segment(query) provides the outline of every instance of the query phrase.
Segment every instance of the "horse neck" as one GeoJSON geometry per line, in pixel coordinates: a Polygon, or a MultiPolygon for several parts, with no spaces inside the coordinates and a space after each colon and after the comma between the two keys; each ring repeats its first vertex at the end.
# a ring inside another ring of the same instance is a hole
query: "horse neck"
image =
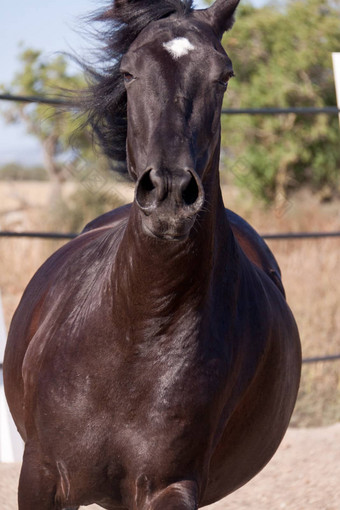
{"type": "Polygon", "coordinates": [[[174,314],[180,314],[189,309],[201,310],[212,292],[212,287],[227,278],[226,270],[234,267],[234,255],[233,236],[226,217],[219,182],[218,167],[219,155],[218,153],[205,174],[206,205],[197,219],[186,242],[166,241],[146,235],[143,230],[137,205],[132,205],[126,230],[118,250],[113,278],[115,293],[116,312],[131,317],[132,313],[135,321],[145,316],[145,310],[151,319],[171,317],[174,321],[174,314]]]}

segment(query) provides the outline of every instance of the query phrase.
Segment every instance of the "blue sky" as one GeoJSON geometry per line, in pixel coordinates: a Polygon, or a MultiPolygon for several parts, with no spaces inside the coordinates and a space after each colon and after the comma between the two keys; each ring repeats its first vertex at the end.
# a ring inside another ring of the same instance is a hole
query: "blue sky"
{"type": "MultiPolygon", "coordinates": [[[[92,12],[103,4],[97,0],[60,0],[51,2],[50,0],[8,0],[1,5],[1,26],[0,39],[1,43],[0,60],[0,83],[8,85],[19,67],[17,56],[19,52],[19,44],[23,43],[25,47],[35,48],[42,50],[47,58],[61,51],[75,52],[83,57],[91,47],[89,41],[80,35],[81,29],[84,24],[82,17],[87,14],[92,12]]],[[[0,164],[15,161],[32,164],[41,162],[41,152],[39,144],[33,137],[26,135],[24,126],[8,126],[0,118],[0,164]]],[[[262,5],[266,0],[253,0],[254,5],[262,5]]],[[[196,4],[199,8],[201,0],[196,0],[196,4]]],[[[5,105],[1,101],[0,109],[5,105]]]]}

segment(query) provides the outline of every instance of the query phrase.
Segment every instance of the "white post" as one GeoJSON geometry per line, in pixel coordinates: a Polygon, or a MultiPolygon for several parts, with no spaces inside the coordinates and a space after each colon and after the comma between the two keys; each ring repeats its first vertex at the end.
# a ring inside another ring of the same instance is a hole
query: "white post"
{"type": "MultiPolygon", "coordinates": [[[[332,53],[333,67],[334,76],[337,100],[337,105],[340,110],[340,54],[339,52],[337,53],[332,53]]],[[[340,122],[340,113],[339,115],[339,124],[340,122]]]]}
{"type": "MultiPolygon", "coordinates": [[[[22,460],[23,446],[23,442],[17,431],[14,423],[9,411],[5,397],[3,379],[3,372],[0,367],[0,462],[18,462],[22,460]]],[[[0,366],[3,362],[6,340],[6,330],[4,320],[1,296],[1,291],[0,294],[0,366]]]]}

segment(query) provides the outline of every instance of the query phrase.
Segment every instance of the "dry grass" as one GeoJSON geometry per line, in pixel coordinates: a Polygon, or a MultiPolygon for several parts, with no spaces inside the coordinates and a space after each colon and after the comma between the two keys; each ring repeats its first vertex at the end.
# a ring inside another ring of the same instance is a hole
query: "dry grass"
{"type": "MultiPolygon", "coordinates": [[[[304,357],[340,353],[340,315],[339,311],[340,295],[339,281],[340,271],[340,239],[333,239],[293,241],[274,241],[268,242],[281,267],[288,300],[298,323],[301,336],[304,357]]],[[[340,230],[340,212],[339,203],[319,205],[316,199],[305,191],[291,201],[281,204],[279,208],[263,209],[248,196],[232,188],[224,189],[225,202],[228,206],[243,216],[261,233],[309,230],[340,230]]],[[[335,362],[304,365],[300,393],[292,423],[297,426],[309,426],[324,425],[340,421],[340,361],[335,362]]],[[[7,327],[24,289],[31,277],[47,256],[63,243],[33,239],[16,239],[0,238],[0,284],[7,327]]],[[[48,217],[46,204],[48,200],[48,185],[44,183],[17,183],[12,190],[7,184],[0,183],[0,229],[33,230],[48,230],[48,217]]],[[[118,187],[118,193],[121,198],[125,193],[122,187],[118,187]]],[[[126,198],[130,198],[132,194],[130,189],[126,198]]]]}
{"type": "MultiPolygon", "coordinates": [[[[287,291],[287,298],[299,326],[304,357],[322,356],[332,354],[340,354],[340,324],[339,303],[340,299],[339,278],[340,256],[340,239],[329,240],[295,241],[280,242],[278,247],[272,241],[271,246],[276,254],[283,273],[285,286],[287,291]]],[[[340,360],[335,362],[328,362],[306,365],[303,368],[299,398],[293,419],[293,423],[300,426],[317,425],[324,425],[340,421],[340,360]]]]}

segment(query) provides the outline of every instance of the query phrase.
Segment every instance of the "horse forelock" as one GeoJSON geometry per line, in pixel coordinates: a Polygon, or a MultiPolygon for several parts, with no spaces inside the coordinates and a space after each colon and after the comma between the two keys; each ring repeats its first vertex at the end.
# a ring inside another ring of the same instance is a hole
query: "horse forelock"
{"type": "Polygon", "coordinates": [[[110,7],[94,15],[92,21],[104,23],[104,30],[99,34],[103,44],[103,48],[99,62],[101,70],[98,71],[92,67],[84,66],[89,78],[90,86],[85,94],[83,103],[88,116],[88,122],[92,127],[100,146],[111,160],[123,163],[119,168],[121,172],[126,173],[127,102],[126,94],[123,79],[120,73],[120,61],[138,35],[152,22],[165,18],[173,14],[184,16],[193,10],[193,0],[116,0],[110,7]]]}

